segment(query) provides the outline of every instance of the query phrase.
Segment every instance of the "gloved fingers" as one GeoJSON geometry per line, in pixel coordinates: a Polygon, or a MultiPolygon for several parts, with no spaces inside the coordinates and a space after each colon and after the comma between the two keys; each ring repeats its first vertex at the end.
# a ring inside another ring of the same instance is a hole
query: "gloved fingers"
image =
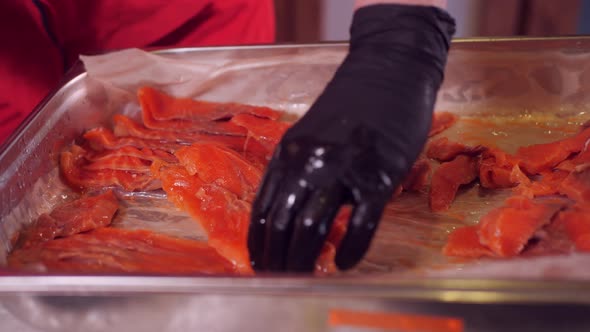
{"type": "Polygon", "coordinates": [[[281,168],[276,167],[268,169],[262,181],[257,195],[252,207],[251,216],[251,221],[248,233],[248,247],[253,268],[257,269],[263,265],[264,254],[266,233],[267,227],[266,227],[268,215],[275,198],[279,190],[281,184],[284,178],[284,173],[281,168]]]}
{"type": "Polygon", "coordinates": [[[385,207],[389,199],[389,195],[385,195],[369,200],[364,200],[357,203],[353,209],[348,226],[347,231],[337,251],[335,259],[336,266],[342,270],[346,270],[357,264],[364,256],[370,245],[373,236],[376,230],[383,213],[385,207]]]}
{"type": "Polygon", "coordinates": [[[294,220],[294,225],[293,234],[290,240],[286,266],[288,271],[297,272],[312,272],[314,268],[315,263],[333,223],[333,220],[338,212],[343,201],[344,195],[343,196],[344,187],[337,185],[319,189],[313,192],[294,220]]]}
{"type": "Polygon", "coordinates": [[[287,252],[291,233],[293,229],[293,221],[297,213],[304,204],[307,199],[309,193],[309,189],[304,181],[300,181],[296,176],[286,176],[285,182],[275,196],[274,200],[266,218],[266,227],[264,243],[264,255],[261,268],[272,271],[283,271],[285,267],[287,252]]]}

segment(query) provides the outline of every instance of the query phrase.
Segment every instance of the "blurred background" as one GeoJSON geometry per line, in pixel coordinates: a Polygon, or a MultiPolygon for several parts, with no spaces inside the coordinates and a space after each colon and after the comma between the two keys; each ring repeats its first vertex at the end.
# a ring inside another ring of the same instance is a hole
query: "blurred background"
{"type": "MultiPolygon", "coordinates": [[[[540,36],[590,34],[590,0],[448,0],[448,11],[454,16],[457,22],[457,37],[492,36],[540,36]]],[[[325,41],[340,41],[347,40],[349,35],[348,29],[352,18],[354,0],[275,0],[277,19],[277,42],[297,43],[325,41]]]]}

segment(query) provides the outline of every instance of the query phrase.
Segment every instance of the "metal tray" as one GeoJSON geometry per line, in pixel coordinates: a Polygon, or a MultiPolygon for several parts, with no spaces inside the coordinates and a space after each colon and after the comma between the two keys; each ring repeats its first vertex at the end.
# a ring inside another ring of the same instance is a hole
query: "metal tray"
{"type": "MultiPolygon", "coordinates": [[[[32,276],[11,272],[0,277],[1,322],[17,329],[40,327],[49,330],[112,330],[115,326],[129,330],[162,331],[191,328],[209,331],[258,330],[305,331],[337,331],[326,323],[329,310],[335,308],[405,312],[462,317],[469,331],[496,330],[500,327],[522,324],[526,317],[536,317],[538,329],[564,328],[560,323],[566,318],[581,329],[588,321],[580,318],[587,313],[590,297],[590,257],[579,254],[566,260],[541,260],[521,275],[487,273],[462,267],[439,273],[426,273],[417,269],[397,268],[391,261],[400,262],[401,256],[413,258],[405,266],[416,267],[421,262],[435,264],[430,251],[406,241],[399,231],[399,216],[384,220],[368,258],[353,272],[329,278],[271,275],[252,278],[199,277],[93,276],[32,276]],[[403,253],[384,259],[383,250],[403,253]],[[481,315],[481,310],[488,310],[489,316],[481,315]],[[515,310],[522,316],[515,320],[515,310]],[[26,322],[23,326],[14,317],[26,322]]],[[[539,142],[562,136],[560,132],[548,133],[544,125],[553,121],[585,121],[590,100],[590,37],[566,38],[496,39],[454,40],[444,84],[436,108],[478,118],[514,117],[519,121],[537,120],[537,125],[522,135],[539,142]]],[[[62,87],[45,99],[0,149],[0,263],[10,249],[10,240],[17,229],[65,198],[67,191],[56,176],[57,152],[85,130],[107,122],[111,115],[131,102],[128,94],[118,92],[89,77],[80,65],[70,72],[62,87]]],[[[271,57],[282,64],[266,74],[281,74],[297,78],[280,87],[286,98],[268,101],[270,105],[288,110],[303,111],[320,91],[346,51],[347,44],[259,46],[161,50],[156,52],[171,59],[231,59],[235,65],[271,57]],[[326,52],[334,62],[306,63],[293,61],[326,52]],[[302,72],[319,72],[312,81],[296,76],[302,72]],[[303,95],[299,93],[303,83],[309,86],[303,95]]],[[[200,232],[179,213],[162,228],[176,235],[199,237],[200,232]]],[[[158,208],[128,206],[130,218],[120,221],[121,227],[132,227],[147,214],[158,213],[158,208]]],[[[228,82],[255,76],[262,73],[248,66],[238,66],[228,76],[228,82]]],[[[432,238],[440,242],[454,221],[442,218],[439,230],[432,238]]],[[[460,205],[464,212],[474,212],[468,200],[460,205]]],[[[233,96],[220,97],[241,102],[254,101],[233,96]]],[[[516,141],[511,134],[505,140],[508,145],[516,141]]],[[[460,134],[460,128],[448,135],[460,134]]],[[[530,258],[516,264],[528,264],[530,258]]]]}

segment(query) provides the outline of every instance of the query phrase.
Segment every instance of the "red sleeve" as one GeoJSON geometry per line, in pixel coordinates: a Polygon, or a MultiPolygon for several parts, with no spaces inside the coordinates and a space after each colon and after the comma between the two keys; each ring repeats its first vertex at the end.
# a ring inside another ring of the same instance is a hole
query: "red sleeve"
{"type": "Polygon", "coordinates": [[[52,14],[50,20],[60,40],[65,46],[69,64],[77,58],[78,54],[98,51],[136,47],[178,47],[274,43],[275,33],[274,8],[272,0],[105,0],[98,1],[60,0],[42,0],[52,14]]]}
{"type": "Polygon", "coordinates": [[[0,40],[3,50],[0,54],[0,137],[0,144],[59,81],[64,69],[78,59],[79,54],[90,54],[103,51],[134,47],[179,47],[273,43],[275,36],[274,6],[272,0],[51,0],[39,0],[40,8],[36,7],[33,1],[0,1],[0,40]]]}
{"type": "Polygon", "coordinates": [[[40,15],[32,1],[0,1],[0,44],[2,48],[0,52],[0,144],[9,136],[31,111],[58,82],[63,72],[61,56],[58,49],[44,29],[40,15]]]}

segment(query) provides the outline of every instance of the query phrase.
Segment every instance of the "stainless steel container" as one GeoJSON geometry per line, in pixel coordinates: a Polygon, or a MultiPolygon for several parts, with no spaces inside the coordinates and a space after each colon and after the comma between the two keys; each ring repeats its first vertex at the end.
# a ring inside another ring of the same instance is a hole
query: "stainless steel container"
{"type": "MultiPolygon", "coordinates": [[[[222,331],[352,331],[348,327],[329,325],[330,310],[345,309],[456,317],[464,322],[465,331],[495,331],[506,328],[545,331],[561,329],[586,331],[590,320],[590,263],[590,258],[579,254],[566,262],[531,265],[531,275],[497,275],[489,278],[484,274],[461,274],[460,267],[449,274],[430,274],[388,266],[381,257],[382,249],[414,253],[423,252],[409,245],[396,247],[392,242],[403,240],[392,227],[395,221],[386,221],[366,261],[356,271],[336,277],[320,278],[297,276],[259,276],[255,278],[189,277],[21,275],[10,271],[0,277],[0,326],[7,330],[35,331],[39,328],[58,331],[172,331],[181,330],[222,331]],[[555,267],[565,269],[559,273],[550,273],[555,267]]],[[[437,108],[472,116],[542,113],[559,117],[584,116],[590,101],[590,37],[545,39],[490,39],[456,40],[451,51],[444,85],[439,95],[437,108]]],[[[114,92],[100,82],[92,79],[78,66],[59,89],[47,97],[0,150],[0,259],[4,260],[11,247],[10,240],[18,229],[62,200],[67,191],[57,175],[57,152],[85,130],[104,123],[129,100],[129,95],[114,92]]],[[[346,44],[325,44],[164,50],[157,52],[171,61],[231,59],[232,71],[217,77],[216,84],[202,91],[227,100],[242,102],[262,101],[238,96],[252,96],[249,89],[235,95],[223,96],[223,84],[251,80],[259,75],[283,77],[284,84],[277,88],[272,81],[256,86],[285,97],[265,101],[270,105],[299,112],[306,109],[330,77],[346,50],[346,44]],[[273,58],[274,68],[269,71],[252,63],[273,58]],[[316,63],[313,58],[319,54],[329,54],[316,63]]],[[[167,229],[175,235],[190,231],[181,222],[167,229]]],[[[434,237],[439,242],[448,229],[434,237]]],[[[130,207],[140,210],[149,215],[148,208],[130,207]]],[[[199,230],[190,230],[196,238],[199,230]]],[[[130,225],[137,221],[124,220],[130,225]]]]}

